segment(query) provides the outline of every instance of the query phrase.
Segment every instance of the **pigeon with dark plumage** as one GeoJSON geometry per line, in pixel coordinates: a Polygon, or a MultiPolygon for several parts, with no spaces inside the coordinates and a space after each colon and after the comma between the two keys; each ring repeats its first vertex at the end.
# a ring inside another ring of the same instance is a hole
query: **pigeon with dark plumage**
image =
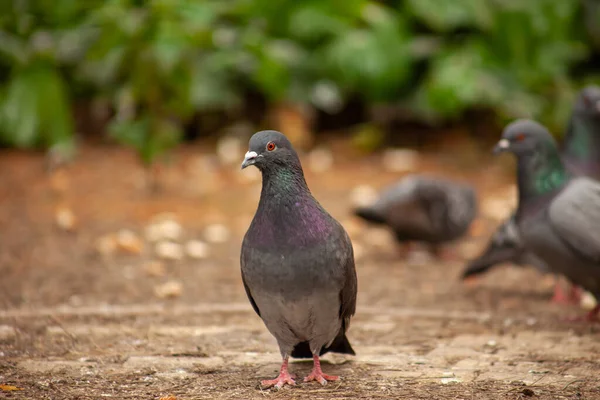
{"type": "Polygon", "coordinates": [[[328,351],[355,355],[345,333],[356,308],[357,284],[352,244],[344,229],[313,197],[306,183],[298,155],[284,134],[274,131],[262,131],[253,135],[249,143],[249,149],[242,164],[242,169],[254,164],[262,173],[262,190],[257,210],[243,241],[241,253],[241,271],[245,290],[254,309],[278,343],[283,362],[277,379],[262,381],[263,386],[281,388],[284,384],[295,385],[294,381],[288,371],[288,357],[313,358],[313,371],[303,381],[315,380],[323,384],[340,377],[323,374],[318,357],[328,351]]]}
{"type": "Polygon", "coordinates": [[[477,212],[477,201],[475,192],[471,186],[443,179],[419,175],[411,175],[384,190],[376,202],[370,206],[356,208],[355,214],[368,222],[385,225],[391,229],[399,243],[404,244],[415,241],[428,243],[437,255],[441,245],[459,238],[466,233],[477,212]]]}
{"type": "MultiPolygon", "coordinates": [[[[575,174],[588,176],[600,180],[600,86],[588,86],[579,92],[569,122],[561,150],[561,155],[568,169],[575,174]]],[[[525,249],[520,239],[516,225],[515,214],[514,213],[498,227],[482,254],[468,263],[462,275],[464,279],[484,273],[495,267],[504,263],[512,263],[519,266],[531,265],[543,273],[548,272],[548,268],[541,259],[525,249]]],[[[579,303],[579,292],[574,286],[568,294],[563,293],[561,286],[558,282],[555,287],[554,302],[579,303]]]]}
{"type": "MultiPolygon", "coordinates": [[[[505,127],[502,138],[495,147],[495,153],[510,151],[517,157],[518,206],[516,216],[518,230],[525,247],[545,262],[551,272],[562,275],[575,284],[589,291],[596,299],[600,301],[600,228],[600,183],[587,177],[577,177],[568,170],[561,159],[556,143],[545,127],[531,120],[518,120],[505,127]]],[[[597,318],[600,307],[600,303],[588,314],[587,319],[597,318]]]]}

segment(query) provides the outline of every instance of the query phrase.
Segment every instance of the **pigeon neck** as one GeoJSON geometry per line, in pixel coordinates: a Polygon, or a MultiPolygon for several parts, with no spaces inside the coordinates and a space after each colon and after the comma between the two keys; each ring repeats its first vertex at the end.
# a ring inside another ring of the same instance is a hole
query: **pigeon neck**
{"type": "Polygon", "coordinates": [[[261,199],[272,199],[283,200],[288,199],[292,201],[300,195],[311,194],[306,183],[301,166],[287,165],[276,168],[263,170],[263,182],[261,195],[261,199]]]}
{"type": "Polygon", "coordinates": [[[519,198],[520,204],[528,199],[547,194],[559,189],[567,182],[569,175],[562,162],[558,153],[555,148],[548,146],[544,151],[540,151],[528,156],[519,157],[518,166],[518,176],[519,198]]]}
{"type": "Polygon", "coordinates": [[[591,167],[600,165],[600,119],[594,115],[575,115],[570,120],[564,142],[563,150],[563,154],[566,160],[584,168],[587,164],[591,167]]]}

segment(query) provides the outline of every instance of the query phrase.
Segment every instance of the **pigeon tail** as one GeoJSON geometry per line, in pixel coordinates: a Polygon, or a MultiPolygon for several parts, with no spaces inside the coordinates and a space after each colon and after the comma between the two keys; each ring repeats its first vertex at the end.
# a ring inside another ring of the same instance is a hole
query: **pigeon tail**
{"type": "Polygon", "coordinates": [[[367,207],[360,207],[354,210],[355,215],[369,222],[377,224],[385,224],[386,222],[385,218],[378,212],[371,208],[367,207]]]}
{"type": "MultiPolygon", "coordinates": [[[[356,355],[348,339],[344,333],[337,336],[329,347],[323,347],[320,352],[320,356],[325,354],[329,352],[334,352],[344,354],[356,355]]],[[[291,354],[292,357],[297,358],[313,358],[313,355],[310,349],[309,342],[305,341],[300,343],[295,346],[291,354]]]]}
{"type": "Polygon", "coordinates": [[[512,248],[504,248],[490,247],[483,255],[469,262],[462,274],[462,279],[466,279],[470,277],[479,275],[484,273],[496,266],[497,264],[506,263],[513,263],[518,265],[520,264],[519,260],[520,250],[512,248]]]}

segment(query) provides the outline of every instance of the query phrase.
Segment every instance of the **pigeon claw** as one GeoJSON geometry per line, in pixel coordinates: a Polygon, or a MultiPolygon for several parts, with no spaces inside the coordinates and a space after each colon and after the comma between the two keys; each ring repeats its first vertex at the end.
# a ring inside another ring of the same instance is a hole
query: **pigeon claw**
{"type": "Polygon", "coordinates": [[[287,356],[283,361],[280,372],[278,377],[272,380],[265,380],[261,381],[261,385],[266,389],[267,388],[273,387],[278,390],[282,388],[286,384],[293,386],[295,385],[295,382],[288,370],[288,362],[289,358],[287,356]]]}
{"type": "Polygon", "coordinates": [[[304,382],[316,381],[319,382],[322,386],[326,385],[328,381],[334,381],[339,380],[339,376],[328,375],[323,373],[322,371],[317,371],[313,370],[310,375],[304,378],[304,382]]]}
{"type": "Polygon", "coordinates": [[[292,378],[289,373],[285,372],[280,374],[277,378],[270,380],[261,380],[261,384],[265,389],[268,388],[273,387],[278,390],[282,388],[286,384],[293,386],[295,385],[295,381],[292,378]]]}
{"type": "Polygon", "coordinates": [[[600,319],[599,315],[600,311],[600,305],[597,305],[597,306],[586,314],[582,316],[567,318],[567,322],[579,322],[596,323],[600,323],[600,319]]]}
{"type": "Polygon", "coordinates": [[[334,381],[339,380],[339,376],[327,375],[323,373],[321,368],[319,356],[317,355],[313,355],[313,363],[314,363],[312,372],[308,376],[304,378],[304,382],[317,381],[322,385],[326,385],[328,381],[334,381]]]}

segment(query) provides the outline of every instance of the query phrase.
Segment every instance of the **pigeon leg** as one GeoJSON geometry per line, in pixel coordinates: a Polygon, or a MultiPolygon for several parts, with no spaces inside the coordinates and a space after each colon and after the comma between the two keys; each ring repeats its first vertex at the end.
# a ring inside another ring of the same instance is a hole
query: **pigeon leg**
{"type": "Polygon", "coordinates": [[[295,382],[292,378],[288,371],[288,366],[289,358],[290,357],[286,356],[283,361],[278,377],[272,380],[264,380],[260,383],[266,388],[273,387],[273,385],[276,389],[280,389],[286,384],[294,386],[295,382]]]}
{"type": "Polygon", "coordinates": [[[570,298],[573,304],[580,304],[582,297],[582,290],[579,286],[572,284],[570,284],[569,298],[570,298]]]}
{"type": "Polygon", "coordinates": [[[559,304],[579,304],[581,299],[581,289],[575,285],[570,284],[570,290],[566,293],[561,284],[560,280],[557,278],[554,289],[554,294],[551,300],[552,303],[559,304]]]}
{"type": "Polygon", "coordinates": [[[326,385],[328,381],[332,381],[339,380],[339,376],[326,375],[322,372],[320,362],[319,356],[313,353],[313,370],[308,376],[304,378],[304,382],[317,381],[322,385],[326,385]]]}
{"type": "Polygon", "coordinates": [[[553,298],[552,296],[551,301],[551,303],[560,304],[570,304],[569,299],[567,295],[565,294],[560,282],[558,278],[555,281],[553,298]]]}

